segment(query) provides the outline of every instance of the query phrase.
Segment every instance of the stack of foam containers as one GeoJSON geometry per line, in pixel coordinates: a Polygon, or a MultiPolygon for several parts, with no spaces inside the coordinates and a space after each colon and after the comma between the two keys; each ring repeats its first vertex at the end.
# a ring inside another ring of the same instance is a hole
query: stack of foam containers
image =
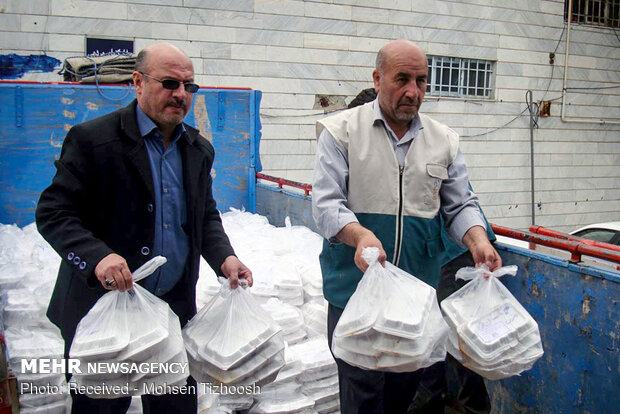
{"type": "Polygon", "coordinates": [[[323,301],[322,278],[321,268],[317,256],[312,260],[301,261],[297,263],[298,270],[302,281],[304,294],[304,303],[312,302],[314,301],[321,302],[323,301]]]}
{"type": "Polygon", "coordinates": [[[285,255],[277,256],[273,269],[274,273],[277,277],[275,279],[275,285],[277,289],[277,297],[284,302],[296,306],[301,306],[304,302],[304,295],[303,284],[297,267],[295,263],[288,259],[285,255]]]}
{"type": "Polygon", "coordinates": [[[314,300],[319,301],[323,299],[322,288],[322,278],[320,264],[318,258],[322,248],[323,242],[323,238],[306,227],[300,226],[292,226],[288,216],[285,221],[285,227],[277,228],[283,240],[282,245],[287,247],[287,257],[290,265],[295,267],[302,283],[304,299],[304,303],[314,300]]]}
{"type": "Polygon", "coordinates": [[[285,355],[286,365],[279,373],[275,381],[261,388],[261,394],[255,396],[256,402],[249,413],[273,414],[294,412],[299,413],[311,412],[316,413],[314,410],[314,400],[308,397],[302,393],[302,387],[301,376],[303,372],[302,362],[297,352],[291,351],[291,347],[286,346],[285,355]]]}
{"type": "Polygon", "coordinates": [[[302,314],[304,318],[305,327],[308,335],[308,337],[323,336],[327,336],[327,310],[328,304],[322,297],[320,301],[313,300],[313,301],[305,303],[301,308],[302,314]]]}
{"type": "Polygon", "coordinates": [[[405,276],[399,279],[399,284],[388,296],[388,301],[373,305],[378,310],[371,312],[344,312],[334,332],[333,343],[334,354],[352,365],[367,369],[395,372],[412,372],[444,359],[446,351],[445,344],[448,328],[442,318],[433,288],[410,276],[405,276]]]}
{"type": "Polygon", "coordinates": [[[283,302],[277,298],[270,298],[267,302],[261,305],[264,310],[268,312],[275,322],[281,327],[284,341],[289,345],[297,343],[306,338],[306,332],[304,328],[304,320],[301,312],[298,307],[283,302]]]}
{"type": "MultiPolygon", "coordinates": [[[[268,301],[273,297],[287,305],[293,305],[301,310],[307,336],[316,338],[315,345],[320,343],[320,348],[327,352],[321,355],[333,364],[333,375],[329,378],[320,378],[319,385],[324,385],[324,389],[309,388],[323,405],[319,404],[320,412],[330,412],[330,409],[338,404],[338,389],[335,365],[327,344],[327,306],[322,294],[322,278],[318,257],[322,247],[322,237],[307,228],[291,225],[288,219],[285,227],[273,227],[259,217],[246,212],[232,211],[223,215],[223,224],[236,252],[240,258],[253,272],[254,284],[250,290],[258,300],[269,308],[268,301]],[[324,396],[319,395],[320,391],[328,393],[324,396]],[[251,246],[247,240],[252,240],[251,246]]],[[[274,383],[260,387],[265,395],[256,396],[256,405],[252,407],[253,412],[262,412],[283,410],[304,410],[313,405],[315,401],[304,394],[301,379],[304,368],[311,371],[317,369],[306,363],[303,368],[297,353],[293,359],[289,351],[304,342],[297,342],[297,338],[287,334],[287,341],[286,364],[279,374],[274,383]],[[301,386],[290,386],[287,392],[278,391],[279,384],[287,379],[295,378],[301,386]]],[[[285,318],[291,311],[282,312],[281,318],[285,318]]],[[[287,333],[286,322],[283,323],[284,332],[287,333]]]]}
{"type": "Polygon", "coordinates": [[[16,327],[6,329],[5,332],[9,357],[9,365],[17,377],[20,383],[26,383],[32,386],[19,396],[20,406],[20,413],[32,413],[42,411],[57,414],[64,414],[70,410],[70,400],[66,391],[65,373],[59,372],[45,374],[22,371],[22,360],[37,361],[48,358],[60,363],[64,357],[64,343],[57,328],[50,323],[45,329],[24,329],[16,327]],[[64,392],[53,392],[47,393],[29,392],[35,388],[45,390],[60,390],[64,392]]]}
{"type": "Polygon", "coordinates": [[[307,397],[314,401],[314,410],[320,413],[331,413],[339,410],[339,391],[337,369],[336,363],[329,349],[326,336],[318,336],[290,347],[291,358],[300,360],[301,364],[302,372],[299,377],[301,384],[301,392],[307,397]]]}
{"type": "Polygon", "coordinates": [[[19,383],[28,383],[34,386],[58,386],[63,392],[48,392],[51,388],[40,388],[47,392],[25,392],[19,396],[20,413],[32,414],[43,412],[51,414],[65,414],[71,411],[71,401],[68,392],[64,373],[42,374],[22,370],[22,359],[32,360],[51,359],[58,361],[64,357],[64,342],[57,327],[50,322],[45,315],[58,270],[60,258],[39,234],[34,223],[21,228],[15,225],[0,224],[0,287],[2,306],[1,320],[7,347],[9,366],[17,377],[19,383]]]}
{"type": "Polygon", "coordinates": [[[543,350],[538,325],[525,309],[515,299],[511,300],[507,299],[481,315],[472,316],[472,312],[475,308],[471,303],[467,303],[467,297],[458,297],[454,299],[448,298],[442,301],[442,307],[451,331],[449,344],[451,353],[464,356],[463,362],[466,366],[488,379],[494,380],[506,378],[520,373],[531,368],[536,360],[543,356],[543,350]]]}
{"type": "Polygon", "coordinates": [[[200,382],[230,385],[262,385],[270,382],[276,377],[278,372],[284,365],[284,359],[282,353],[284,344],[280,334],[271,337],[262,331],[259,335],[249,341],[245,338],[239,337],[240,341],[232,352],[225,354],[221,352],[216,355],[212,354],[207,359],[206,354],[213,349],[199,347],[195,342],[187,342],[188,354],[192,376],[200,382]]]}
{"type": "Polygon", "coordinates": [[[302,385],[297,382],[288,382],[277,387],[265,388],[261,389],[261,394],[256,397],[256,402],[250,410],[249,414],[287,414],[291,413],[306,414],[313,414],[317,411],[313,410],[315,404],[312,399],[301,393],[302,385]]]}
{"type": "Polygon", "coordinates": [[[297,269],[295,265],[287,260],[285,256],[276,256],[271,252],[260,252],[261,256],[256,256],[250,257],[246,264],[252,269],[254,280],[254,285],[251,291],[257,298],[261,302],[265,302],[270,298],[275,297],[286,303],[296,306],[301,306],[304,302],[304,294],[302,282],[297,269]]]}
{"type": "MultiPolygon", "coordinates": [[[[223,224],[237,255],[253,272],[254,284],[249,290],[253,296],[282,328],[284,342],[291,345],[303,340],[306,336],[306,322],[300,312],[304,303],[308,298],[306,292],[306,285],[301,276],[307,262],[316,261],[319,273],[312,276],[321,283],[320,267],[318,267],[318,253],[315,248],[299,247],[298,237],[318,239],[320,248],[320,237],[309,230],[296,227],[277,228],[269,224],[264,217],[249,213],[234,210],[222,215],[223,224]]],[[[200,277],[197,288],[197,305],[198,309],[213,296],[207,291],[216,278],[210,267],[206,272],[202,269],[208,267],[205,261],[201,261],[200,277]],[[201,281],[205,276],[212,278],[207,281],[201,281]]],[[[321,313],[314,318],[317,331],[324,335],[326,331],[326,315],[323,305],[317,305],[321,313]]],[[[222,400],[229,406],[218,402],[220,408],[240,410],[232,395],[222,400]]],[[[276,378],[276,382],[294,370],[291,366],[291,361],[288,357],[286,363],[276,378]]],[[[319,288],[319,297],[315,300],[325,301],[319,288]]],[[[260,390],[269,389],[272,384],[262,386],[260,390]]],[[[296,398],[303,397],[300,391],[296,398]]],[[[238,394],[237,399],[243,399],[238,394]]]]}
{"type": "MultiPolygon", "coordinates": [[[[269,224],[265,217],[237,210],[232,210],[222,215],[222,222],[237,254],[242,260],[253,271],[254,285],[251,291],[261,303],[275,296],[285,303],[300,307],[304,302],[304,288],[297,264],[297,260],[291,256],[305,250],[301,247],[307,239],[321,238],[307,228],[296,226],[291,226],[289,221],[287,227],[275,227],[269,224]]],[[[309,253],[306,248],[306,254],[314,258],[314,249],[309,253]]]]}
{"type": "Polygon", "coordinates": [[[217,393],[209,392],[208,389],[204,389],[199,387],[197,399],[197,414],[234,414],[238,412],[246,412],[246,405],[243,398],[239,398],[239,402],[235,401],[231,407],[222,402],[222,396],[217,393]]]}
{"type": "Polygon", "coordinates": [[[41,320],[45,320],[45,315],[46,307],[41,305],[35,300],[36,294],[31,289],[23,288],[15,288],[7,291],[3,293],[4,308],[3,317],[4,323],[8,326],[17,326],[21,324],[29,325],[36,324],[41,320]]]}
{"type": "Polygon", "coordinates": [[[279,373],[273,383],[267,385],[262,389],[269,390],[277,388],[289,383],[300,383],[300,378],[303,371],[301,360],[297,359],[297,355],[292,353],[289,345],[285,349],[285,365],[279,373]]]}
{"type": "Polygon", "coordinates": [[[230,289],[228,284],[224,282],[219,293],[182,329],[192,375],[197,381],[216,384],[233,385],[262,385],[273,381],[284,364],[284,342],[282,338],[281,329],[245,288],[230,289]]]}
{"type": "MultiPolygon", "coordinates": [[[[253,399],[252,395],[242,393],[238,393],[225,395],[220,395],[211,387],[199,385],[198,390],[198,413],[201,414],[207,413],[212,414],[233,414],[231,413],[245,410],[253,404],[253,399]]],[[[199,311],[213,299],[219,292],[222,286],[215,272],[211,269],[206,261],[201,256],[200,265],[199,278],[196,289],[196,306],[199,311]]],[[[237,255],[240,252],[236,251],[237,255]]]]}

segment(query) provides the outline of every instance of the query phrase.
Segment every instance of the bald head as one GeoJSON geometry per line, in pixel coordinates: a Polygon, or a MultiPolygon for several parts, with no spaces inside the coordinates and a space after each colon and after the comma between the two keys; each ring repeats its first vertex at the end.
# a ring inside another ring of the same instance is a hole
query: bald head
{"type": "Polygon", "coordinates": [[[386,66],[391,60],[400,56],[407,56],[413,58],[422,60],[427,63],[426,55],[418,45],[406,39],[399,39],[390,42],[382,47],[377,54],[376,61],[376,69],[381,72],[384,72],[386,66]]]}
{"type": "Polygon", "coordinates": [[[177,47],[169,43],[155,43],[142,49],[137,56],[135,66],[135,70],[139,72],[148,72],[152,63],[153,63],[151,57],[177,59],[185,63],[189,62],[189,64],[193,66],[187,54],[177,47]]]}

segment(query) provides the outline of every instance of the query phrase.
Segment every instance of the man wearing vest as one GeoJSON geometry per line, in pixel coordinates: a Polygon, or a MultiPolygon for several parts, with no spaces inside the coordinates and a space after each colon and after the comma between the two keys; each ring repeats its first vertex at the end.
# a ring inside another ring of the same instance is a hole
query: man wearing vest
{"type": "MultiPolygon", "coordinates": [[[[328,339],[330,343],[336,323],[367,267],[361,256],[362,248],[373,246],[380,248],[380,262],[389,261],[433,286],[437,285],[443,250],[439,220],[434,219],[439,212],[443,215],[449,235],[457,242],[470,250],[476,264],[486,263],[491,270],[501,266],[501,258],[488,240],[485,221],[480,211],[477,196],[469,189],[467,170],[458,143],[458,135],[448,127],[418,112],[426,90],[428,63],[424,52],[415,44],[406,40],[395,40],[384,46],[378,53],[373,78],[378,97],[374,101],[317,122],[318,143],[313,188],[313,215],[319,230],[326,239],[320,258],[323,275],[324,294],[329,303],[328,320],[328,339]]],[[[405,413],[417,388],[420,373],[388,373],[362,370],[337,359],[342,413],[405,413]]]]}

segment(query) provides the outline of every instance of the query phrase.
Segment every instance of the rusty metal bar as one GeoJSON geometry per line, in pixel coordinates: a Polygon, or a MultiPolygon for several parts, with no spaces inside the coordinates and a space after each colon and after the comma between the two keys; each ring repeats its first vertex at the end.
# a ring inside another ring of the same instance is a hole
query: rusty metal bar
{"type": "Polygon", "coordinates": [[[550,247],[570,252],[571,254],[571,261],[577,262],[581,261],[581,256],[585,255],[609,261],[616,263],[620,263],[620,251],[616,251],[601,247],[587,244],[580,241],[566,240],[529,232],[516,230],[492,224],[491,225],[493,230],[496,234],[517,239],[550,247]]]}
{"type": "Polygon", "coordinates": [[[312,186],[310,184],[306,184],[294,181],[272,176],[267,175],[260,173],[256,173],[256,178],[272,182],[277,183],[279,188],[283,188],[283,186],[288,186],[304,190],[306,196],[308,196],[312,190],[312,186]]]}
{"type": "Polygon", "coordinates": [[[571,241],[575,241],[586,244],[607,249],[611,250],[620,251],[620,246],[615,245],[603,242],[596,241],[578,237],[565,233],[554,230],[541,226],[534,225],[536,226],[530,226],[529,231],[534,233],[547,236],[571,241]]]}

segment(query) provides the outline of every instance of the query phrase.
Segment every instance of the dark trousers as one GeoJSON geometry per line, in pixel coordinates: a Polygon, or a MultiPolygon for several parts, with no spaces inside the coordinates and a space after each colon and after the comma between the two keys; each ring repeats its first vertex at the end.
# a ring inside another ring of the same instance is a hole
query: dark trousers
{"type": "MultiPolygon", "coordinates": [[[[366,370],[352,366],[337,358],[338,373],[340,396],[341,414],[396,414],[405,413],[411,402],[418,386],[419,376],[419,371],[412,373],[394,373],[366,370]]],[[[344,309],[336,308],[330,304],[328,311],[328,342],[331,349],[333,331],[344,309]]]]}
{"type": "MultiPolygon", "coordinates": [[[[189,414],[195,414],[197,411],[197,396],[195,392],[183,394],[141,395],[143,414],[166,414],[170,413],[189,414]]],[[[81,394],[76,394],[72,393],[72,414],[122,414],[126,413],[131,403],[131,397],[125,397],[113,399],[93,399],[81,394]]],[[[188,389],[197,390],[196,385],[196,381],[190,376],[187,381],[188,389]]]]}
{"type": "MultiPolygon", "coordinates": [[[[459,414],[463,413],[472,414],[488,414],[491,409],[490,401],[483,378],[479,375],[461,365],[458,361],[448,354],[445,362],[438,363],[424,370],[418,393],[410,410],[410,414],[434,413],[459,414]],[[444,410],[438,409],[442,405],[444,410]]],[[[472,256],[469,252],[465,252],[442,267],[437,292],[437,297],[440,302],[464,286],[468,282],[461,280],[455,280],[455,275],[458,269],[469,266],[475,266],[472,256]]]]}

